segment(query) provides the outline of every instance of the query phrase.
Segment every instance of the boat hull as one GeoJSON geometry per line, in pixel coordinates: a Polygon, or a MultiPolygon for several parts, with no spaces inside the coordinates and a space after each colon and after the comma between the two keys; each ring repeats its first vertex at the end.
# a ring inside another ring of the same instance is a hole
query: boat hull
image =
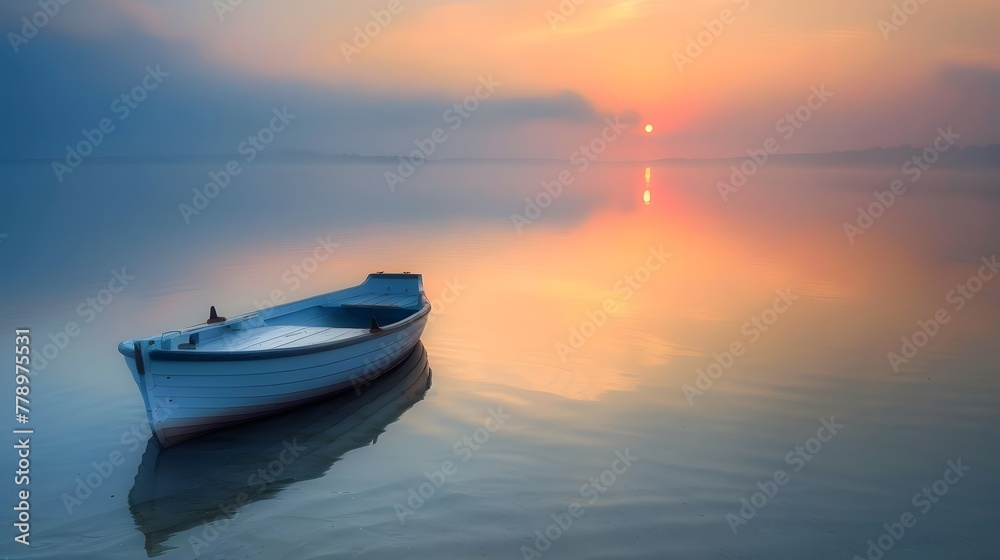
{"type": "Polygon", "coordinates": [[[207,325],[150,338],[125,341],[118,345],[142,394],[151,429],[160,445],[168,447],[202,434],[294,408],[338,392],[361,389],[405,359],[418,342],[429,317],[430,305],[423,293],[419,275],[372,276],[360,286],[260,312],[274,312],[266,322],[258,319],[256,314],[239,317],[219,327],[207,325]],[[371,314],[372,329],[357,329],[355,308],[371,314]],[[391,317],[394,312],[402,318],[378,328],[374,316],[391,317]],[[407,301],[408,309],[396,305],[407,301]],[[206,336],[221,331],[223,335],[206,336]]]}
{"type": "Polygon", "coordinates": [[[166,447],[208,432],[293,408],[341,391],[359,389],[402,361],[418,342],[426,321],[426,316],[401,331],[355,344],[327,351],[290,357],[247,361],[206,362],[151,360],[143,383],[151,427],[159,442],[166,447]]]}

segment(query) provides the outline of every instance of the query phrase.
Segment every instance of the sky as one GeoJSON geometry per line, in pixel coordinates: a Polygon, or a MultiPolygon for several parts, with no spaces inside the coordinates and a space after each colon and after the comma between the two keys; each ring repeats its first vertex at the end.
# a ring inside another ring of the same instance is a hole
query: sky
{"type": "Polygon", "coordinates": [[[59,157],[108,117],[115,126],[94,149],[95,155],[174,155],[235,152],[243,139],[270,123],[271,110],[285,108],[296,117],[274,142],[282,148],[376,155],[408,153],[440,127],[445,134],[430,157],[531,157],[569,159],[582,146],[601,147],[599,157],[611,160],[741,156],[773,137],[782,153],[837,151],[906,144],[931,145],[942,126],[961,135],[960,145],[1000,143],[1000,3],[989,0],[851,0],[808,2],[797,0],[301,0],[293,2],[266,0],[80,0],[61,3],[6,1],[0,7],[0,28],[7,38],[0,52],[3,67],[1,159],[59,157]],[[150,69],[161,79],[127,114],[114,101],[142,84],[150,69]]]}

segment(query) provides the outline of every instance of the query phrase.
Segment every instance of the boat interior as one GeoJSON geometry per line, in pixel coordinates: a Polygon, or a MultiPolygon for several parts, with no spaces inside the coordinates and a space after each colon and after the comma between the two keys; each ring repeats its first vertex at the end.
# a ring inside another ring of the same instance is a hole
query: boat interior
{"type": "Polygon", "coordinates": [[[161,350],[216,352],[248,351],[299,347],[332,342],[369,332],[375,332],[400,321],[420,311],[422,306],[421,295],[412,293],[396,294],[375,294],[367,293],[350,296],[330,302],[320,302],[306,306],[291,304],[245,315],[211,324],[200,325],[191,329],[164,334],[161,340],[161,350]]]}

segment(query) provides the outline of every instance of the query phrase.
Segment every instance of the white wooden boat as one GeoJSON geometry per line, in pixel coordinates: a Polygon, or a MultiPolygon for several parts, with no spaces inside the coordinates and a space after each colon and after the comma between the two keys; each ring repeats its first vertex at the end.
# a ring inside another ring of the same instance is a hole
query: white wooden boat
{"type": "Polygon", "coordinates": [[[118,346],[143,396],[150,425],[158,441],[166,447],[201,434],[295,407],[339,391],[362,387],[402,361],[417,344],[431,309],[419,274],[370,274],[361,285],[227,319],[217,316],[213,306],[209,322],[158,336],[123,341],[118,346]]]}

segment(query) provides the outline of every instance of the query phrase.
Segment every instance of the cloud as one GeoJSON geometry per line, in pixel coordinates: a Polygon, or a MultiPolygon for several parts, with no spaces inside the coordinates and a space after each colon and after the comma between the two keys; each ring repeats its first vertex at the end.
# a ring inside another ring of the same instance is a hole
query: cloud
{"type": "MultiPolygon", "coordinates": [[[[442,155],[563,157],[593,136],[605,115],[624,115],[628,122],[652,122],[655,134],[630,136],[615,144],[608,158],[739,155],[774,133],[774,121],[804,101],[811,86],[826,83],[838,94],[784,149],[791,151],[823,151],[926,142],[940,124],[955,124],[971,143],[999,142],[997,38],[970,24],[990,9],[975,0],[964,0],[949,11],[929,5],[886,44],[874,23],[892,7],[851,0],[835,7],[776,0],[777,4],[753,4],[682,74],[671,64],[671,54],[730,2],[621,1],[595,0],[579,5],[568,24],[590,29],[585,33],[553,33],[544,12],[559,6],[557,1],[508,0],[409,2],[351,64],[340,50],[386,3],[307,0],[294,4],[244,2],[221,20],[208,2],[195,4],[120,0],[69,3],[16,57],[10,49],[1,53],[10,87],[0,92],[6,126],[0,133],[0,152],[8,157],[44,157],[59,151],[107,114],[112,100],[135,85],[147,64],[162,64],[172,76],[101,148],[105,153],[199,153],[231,150],[275,106],[290,106],[306,115],[283,140],[293,147],[337,152],[386,153],[403,150],[442,122],[443,112],[473,92],[480,77],[492,75],[504,85],[455,133],[462,138],[443,147],[442,155]],[[594,17],[610,24],[588,28],[594,17]]],[[[15,29],[35,4],[0,4],[0,28],[15,29]]]]}
{"type": "MultiPolygon", "coordinates": [[[[0,159],[61,157],[67,146],[80,141],[83,130],[96,128],[102,118],[111,118],[117,127],[95,152],[96,156],[231,153],[244,138],[265,124],[273,107],[286,107],[300,117],[282,139],[282,147],[345,153],[390,154],[411,151],[413,139],[425,137],[435,127],[445,127],[444,113],[466,97],[445,92],[423,93],[389,90],[374,94],[344,86],[303,82],[277,81],[220,70],[214,64],[202,62],[191,48],[178,48],[173,41],[129,32],[95,41],[68,35],[53,35],[11,60],[9,79],[21,86],[0,91],[1,112],[7,125],[0,134],[0,159]],[[112,109],[113,102],[139,84],[149,65],[161,67],[170,76],[122,121],[112,109]]],[[[509,155],[503,146],[517,128],[531,123],[548,122],[552,133],[559,122],[569,126],[591,126],[605,117],[577,92],[566,91],[549,95],[509,95],[488,99],[464,124],[471,134],[492,138],[492,148],[509,155]]],[[[454,155],[476,155],[462,150],[463,141],[447,147],[454,155]]]]}

